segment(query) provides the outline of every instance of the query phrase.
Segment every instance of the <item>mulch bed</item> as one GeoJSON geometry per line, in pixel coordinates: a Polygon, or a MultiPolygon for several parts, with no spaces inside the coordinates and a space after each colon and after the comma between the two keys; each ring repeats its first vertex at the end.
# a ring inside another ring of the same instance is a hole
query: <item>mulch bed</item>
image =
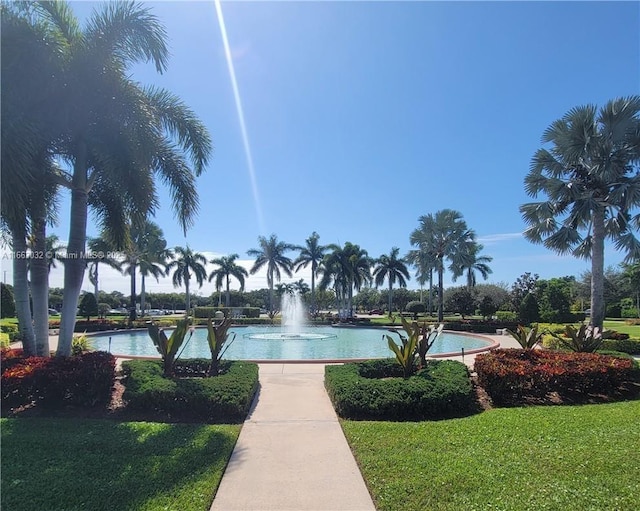
{"type": "MultiPolygon", "coordinates": [[[[2,409],[2,417],[45,417],[107,419],[119,421],[180,422],[176,417],[170,418],[156,412],[133,411],[128,409],[123,399],[123,395],[125,388],[121,381],[122,377],[118,376],[115,382],[111,401],[108,406],[92,408],[68,407],[54,410],[36,406],[34,403],[12,410],[2,409]]],[[[640,399],[640,383],[634,383],[628,382],[620,387],[617,393],[611,396],[605,395],[578,393],[560,395],[556,393],[549,394],[543,398],[531,397],[515,402],[502,405],[507,406],[573,405],[580,404],[597,404],[625,400],[631,400],[640,399]]],[[[472,373],[471,378],[476,394],[479,412],[493,409],[495,406],[491,398],[484,389],[478,384],[476,374],[472,373]]]]}

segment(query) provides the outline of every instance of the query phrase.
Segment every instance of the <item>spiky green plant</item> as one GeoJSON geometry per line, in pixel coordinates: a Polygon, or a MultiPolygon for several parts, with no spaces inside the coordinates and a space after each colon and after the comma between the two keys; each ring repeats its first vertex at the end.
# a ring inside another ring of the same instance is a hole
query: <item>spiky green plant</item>
{"type": "Polygon", "coordinates": [[[207,328],[208,332],[207,336],[207,340],[211,353],[211,362],[208,373],[210,377],[218,374],[220,361],[224,353],[231,343],[235,338],[235,333],[223,351],[223,348],[228,339],[228,330],[232,322],[230,318],[224,318],[221,323],[214,324],[212,319],[208,317],[207,324],[207,328]]]}
{"type": "Polygon", "coordinates": [[[608,336],[610,332],[591,325],[583,324],[577,329],[571,325],[566,325],[564,335],[557,334],[552,332],[552,334],[559,342],[562,347],[575,352],[579,352],[592,353],[597,351],[601,346],[603,342],[608,336]]]}
{"type": "Polygon", "coordinates": [[[426,366],[426,355],[442,332],[444,327],[443,322],[436,328],[434,324],[428,327],[424,324],[421,328],[417,349],[421,367],[426,366]]]}
{"type": "Polygon", "coordinates": [[[520,345],[524,349],[532,349],[541,342],[545,332],[538,332],[538,325],[533,326],[531,329],[521,325],[518,325],[515,332],[509,329],[507,331],[520,345]]]}
{"type": "Polygon", "coordinates": [[[435,329],[429,331],[426,325],[420,325],[416,322],[409,322],[404,317],[400,316],[402,327],[406,336],[395,330],[391,330],[400,337],[401,345],[397,344],[391,336],[385,334],[390,349],[394,352],[396,359],[403,369],[404,377],[408,377],[414,372],[416,355],[420,354],[421,363],[423,366],[426,362],[424,357],[442,329],[442,324],[439,328],[434,338],[430,339],[432,333],[435,329]]]}
{"type": "Polygon", "coordinates": [[[162,358],[164,375],[165,377],[169,377],[173,376],[175,359],[177,351],[183,343],[189,327],[189,320],[187,318],[177,321],[176,328],[168,339],[164,331],[159,327],[153,321],[149,322],[147,326],[149,335],[162,358]]]}

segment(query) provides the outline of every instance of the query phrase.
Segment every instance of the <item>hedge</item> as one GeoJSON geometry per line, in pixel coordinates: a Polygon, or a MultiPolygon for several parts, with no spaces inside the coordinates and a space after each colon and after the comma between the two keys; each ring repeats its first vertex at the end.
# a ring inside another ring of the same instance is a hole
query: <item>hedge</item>
{"type": "Polygon", "coordinates": [[[260,318],[260,309],[256,307],[194,307],[194,318],[214,318],[217,311],[223,312],[227,316],[233,318],[233,314],[238,312],[247,318],[260,318]]]}
{"type": "Polygon", "coordinates": [[[592,353],[579,353],[544,350],[498,349],[491,352],[477,355],[474,366],[478,376],[478,382],[486,391],[496,404],[518,404],[526,402],[530,398],[544,398],[550,393],[556,392],[561,396],[576,394],[596,394],[612,396],[623,383],[631,381],[640,381],[639,372],[632,359],[628,359],[592,353]]]}
{"type": "Polygon", "coordinates": [[[50,408],[59,408],[66,405],[73,405],[86,407],[103,406],[110,402],[113,386],[115,382],[115,357],[108,352],[92,352],[70,357],[22,357],[22,350],[1,350],[0,355],[2,359],[1,396],[3,406],[14,408],[35,402],[42,406],[50,408]]]}
{"type": "Polygon", "coordinates": [[[123,362],[122,367],[124,375],[123,383],[125,387],[123,398],[130,409],[153,413],[170,420],[189,421],[200,421],[212,423],[240,423],[245,419],[258,386],[258,366],[254,363],[238,361],[222,361],[220,366],[221,374],[214,377],[204,377],[210,364],[210,359],[188,359],[175,361],[176,378],[165,378],[162,374],[162,362],[157,360],[136,360],[123,362]]]}
{"type": "Polygon", "coordinates": [[[340,365],[329,365],[325,367],[325,386],[336,411],[342,418],[373,420],[414,420],[435,419],[468,415],[478,410],[475,394],[466,365],[459,362],[447,360],[431,360],[426,367],[407,379],[403,378],[401,366],[392,358],[340,365]]]}

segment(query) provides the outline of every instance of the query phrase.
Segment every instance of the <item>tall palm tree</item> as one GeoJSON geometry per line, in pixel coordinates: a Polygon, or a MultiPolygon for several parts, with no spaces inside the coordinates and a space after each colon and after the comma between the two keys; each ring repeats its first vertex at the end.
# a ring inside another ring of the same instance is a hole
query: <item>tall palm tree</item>
{"type": "Polygon", "coordinates": [[[190,308],[190,283],[193,276],[201,288],[207,276],[206,268],[207,260],[201,253],[192,251],[188,246],[185,248],[178,246],[173,250],[175,258],[167,265],[167,275],[174,269],[172,280],[175,287],[179,287],[184,283],[186,294],[186,313],[189,314],[190,308]]]}
{"type": "Polygon", "coordinates": [[[413,231],[410,237],[410,242],[435,262],[435,269],[438,275],[438,321],[442,323],[444,315],[443,279],[445,268],[445,261],[450,261],[449,269],[455,273],[458,267],[456,263],[462,253],[468,252],[468,244],[473,242],[475,238],[474,232],[468,228],[460,213],[454,210],[445,209],[439,211],[434,215],[430,214],[421,216],[419,220],[420,224],[418,228],[413,231]]]}
{"type": "Polygon", "coordinates": [[[539,243],[560,254],[570,253],[576,257],[591,260],[591,325],[602,327],[605,313],[604,292],[604,266],[605,238],[612,240],[616,248],[626,253],[625,262],[629,263],[640,260],[640,242],[634,233],[640,229],[640,171],[640,96],[613,99],[599,109],[594,105],[579,106],[570,110],[560,119],[552,123],[543,134],[541,142],[551,144],[550,149],[541,148],[533,155],[529,172],[525,178],[525,190],[529,196],[536,198],[542,192],[548,200],[523,204],[519,209],[528,228],[524,232],[525,238],[534,243],[539,243]]]}
{"type": "Polygon", "coordinates": [[[33,23],[28,13],[29,7],[26,3],[1,3],[1,59],[2,161],[0,168],[2,185],[1,189],[2,223],[11,233],[11,244],[15,254],[27,254],[27,237],[31,239],[34,258],[29,263],[25,257],[17,257],[13,259],[14,289],[19,327],[25,352],[30,355],[48,356],[48,268],[46,255],[46,225],[51,219],[55,204],[56,184],[52,175],[57,172],[50,149],[56,134],[56,120],[45,107],[50,101],[51,85],[60,68],[60,43],[55,34],[44,25],[33,23]],[[33,324],[29,292],[28,270],[31,271],[31,293],[33,308],[33,324]]]}
{"type": "Polygon", "coordinates": [[[393,247],[389,255],[383,255],[374,262],[375,266],[373,270],[373,275],[376,287],[382,286],[385,280],[388,280],[389,290],[388,314],[390,318],[392,313],[393,293],[393,285],[397,282],[400,287],[407,287],[407,282],[410,278],[409,272],[404,258],[399,258],[399,247],[393,247]]]}
{"type": "Polygon", "coordinates": [[[141,278],[141,309],[144,313],[145,289],[145,280],[147,276],[152,275],[157,279],[165,273],[164,267],[167,259],[172,254],[166,249],[167,244],[160,227],[155,223],[147,219],[143,224],[130,227],[130,240],[126,252],[126,258],[124,263],[127,267],[125,273],[130,276],[131,297],[130,310],[130,321],[137,319],[136,290],[136,270],[140,268],[141,278]]]}
{"type": "Polygon", "coordinates": [[[311,267],[311,308],[314,313],[316,311],[315,294],[315,280],[319,273],[318,269],[320,264],[322,261],[327,250],[326,246],[320,245],[319,240],[319,235],[314,231],[310,237],[305,240],[305,246],[296,248],[300,251],[299,255],[293,263],[296,272],[303,268],[306,268],[310,263],[311,267]]]}
{"type": "Polygon", "coordinates": [[[94,210],[101,226],[111,231],[118,247],[125,247],[128,239],[126,224],[138,222],[157,209],[158,201],[154,176],[159,175],[172,192],[172,205],[184,231],[192,224],[198,205],[195,177],[205,169],[211,149],[211,142],[205,127],[177,97],[164,90],[143,87],[129,77],[131,65],[150,60],[160,73],[166,69],[168,54],[165,29],[148,9],[134,2],[118,1],[106,4],[100,12],[94,11],[82,29],[67,2],[43,2],[30,4],[34,23],[48,27],[60,42],[62,67],[50,82],[46,113],[58,131],[52,150],[71,165],[70,172],[57,174],[57,183],[72,190],[68,250],[69,257],[65,262],[64,292],[58,355],[69,355],[77,305],[86,265],[84,256],[88,206],[94,210]]]}
{"type": "Polygon", "coordinates": [[[104,233],[99,238],[88,238],[88,246],[90,254],[88,269],[89,282],[94,286],[94,293],[97,301],[99,298],[99,265],[103,264],[116,270],[122,273],[122,265],[123,261],[114,256],[114,251],[113,246],[108,240],[104,233]]]}
{"type": "Polygon", "coordinates": [[[277,240],[277,235],[273,234],[268,238],[259,235],[258,241],[261,248],[247,250],[247,254],[251,257],[257,258],[249,273],[254,274],[262,268],[266,266],[267,274],[267,282],[269,290],[269,302],[270,312],[274,312],[274,276],[278,283],[281,279],[281,272],[290,277],[292,276],[292,270],[293,264],[292,260],[285,255],[286,251],[295,250],[297,246],[277,240]]]}
{"type": "Polygon", "coordinates": [[[324,290],[332,283],[340,308],[339,316],[344,317],[351,317],[353,313],[353,292],[360,290],[362,286],[371,282],[371,261],[366,250],[362,249],[359,245],[347,241],[343,248],[332,244],[327,247],[333,251],[326,255],[320,269],[323,275],[319,287],[324,290]]]}
{"type": "Polygon", "coordinates": [[[479,255],[484,247],[480,244],[474,242],[467,246],[467,251],[459,254],[452,280],[455,282],[459,276],[466,274],[466,283],[468,290],[476,286],[476,272],[480,273],[485,281],[492,272],[489,264],[493,259],[492,257],[479,255]]]}
{"type": "Polygon", "coordinates": [[[240,285],[240,291],[244,291],[245,279],[249,274],[245,268],[235,263],[239,256],[238,254],[231,254],[231,255],[213,259],[209,262],[220,267],[213,270],[209,276],[209,281],[215,278],[216,280],[216,289],[221,289],[224,280],[226,284],[226,307],[230,307],[230,278],[233,277],[239,281],[240,285]]]}
{"type": "Polygon", "coordinates": [[[436,259],[425,250],[418,250],[410,250],[405,259],[416,268],[416,278],[421,286],[421,301],[423,301],[422,292],[422,288],[427,282],[429,283],[428,304],[427,310],[431,316],[433,309],[432,305],[433,291],[433,272],[436,267],[436,259]]]}

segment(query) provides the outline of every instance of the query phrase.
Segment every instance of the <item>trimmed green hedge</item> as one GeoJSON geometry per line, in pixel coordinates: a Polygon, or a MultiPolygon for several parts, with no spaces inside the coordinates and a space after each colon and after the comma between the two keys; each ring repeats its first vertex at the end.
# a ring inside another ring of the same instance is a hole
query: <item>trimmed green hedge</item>
{"type": "Polygon", "coordinates": [[[194,318],[215,318],[215,312],[220,311],[224,313],[228,317],[233,317],[233,312],[236,311],[247,318],[260,318],[260,309],[256,307],[194,307],[194,318]]]}
{"type": "Polygon", "coordinates": [[[467,367],[459,362],[447,360],[429,360],[427,367],[405,380],[402,376],[402,369],[393,358],[356,363],[349,363],[342,365],[328,365],[325,369],[325,386],[336,411],[343,418],[372,420],[418,420],[465,416],[477,411],[477,402],[467,367]]]}
{"type": "Polygon", "coordinates": [[[204,376],[210,363],[209,359],[176,360],[175,370],[178,376],[174,378],[164,378],[162,374],[162,362],[157,360],[141,360],[125,361],[122,365],[125,389],[123,397],[130,409],[156,413],[160,416],[173,420],[188,421],[202,421],[212,423],[239,423],[245,419],[258,386],[258,366],[254,363],[238,361],[222,361],[220,366],[221,374],[212,378],[204,376]]]}

